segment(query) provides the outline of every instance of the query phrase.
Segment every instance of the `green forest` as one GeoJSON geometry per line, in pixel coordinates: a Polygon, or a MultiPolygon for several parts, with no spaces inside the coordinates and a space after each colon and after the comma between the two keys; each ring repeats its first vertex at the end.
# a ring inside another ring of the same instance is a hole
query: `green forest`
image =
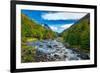
{"type": "Polygon", "coordinates": [[[62,35],[64,42],[69,44],[68,47],[76,48],[83,51],[88,52],[89,52],[90,48],[90,21],[89,23],[90,19],[89,20],[90,16],[88,13],[86,16],[81,19],[69,28],[68,29],[63,31],[61,35],[62,35]]]}
{"type": "Polygon", "coordinates": [[[47,29],[41,25],[36,22],[34,21],[36,20],[32,20],[28,18],[28,17],[23,14],[21,14],[21,21],[22,19],[21,26],[21,31],[22,35],[21,33],[22,37],[22,41],[24,41],[24,38],[28,37],[27,38],[33,37],[31,38],[35,38],[39,40],[44,39],[50,39],[48,38],[52,39],[56,37],[56,33],[51,30],[47,29]]]}

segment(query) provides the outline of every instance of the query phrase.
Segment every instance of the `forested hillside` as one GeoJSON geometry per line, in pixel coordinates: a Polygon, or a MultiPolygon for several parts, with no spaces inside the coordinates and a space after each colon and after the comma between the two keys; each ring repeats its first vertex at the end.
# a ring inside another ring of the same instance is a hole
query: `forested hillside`
{"type": "Polygon", "coordinates": [[[23,38],[28,37],[36,38],[40,40],[41,39],[54,39],[52,38],[56,37],[56,33],[51,30],[44,27],[36,22],[34,21],[36,20],[33,20],[29,19],[26,15],[22,14],[21,15],[21,21],[22,19],[21,27],[22,37],[25,37],[23,38]]]}
{"type": "Polygon", "coordinates": [[[89,52],[90,48],[90,15],[88,14],[85,16],[73,25],[69,28],[65,30],[61,33],[63,38],[64,42],[68,44],[66,46],[79,49],[79,50],[83,50],[87,52],[89,52]]]}

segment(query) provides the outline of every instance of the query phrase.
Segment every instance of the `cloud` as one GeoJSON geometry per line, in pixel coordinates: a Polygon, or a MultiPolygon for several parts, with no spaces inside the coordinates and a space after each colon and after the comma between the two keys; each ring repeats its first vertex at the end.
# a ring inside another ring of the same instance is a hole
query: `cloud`
{"type": "Polygon", "coordinates": [[[70,23],[72,24],[68,24],[58,25],[49,25],[49,26],[52,30],[57,32],[60,33],[74,24],[75,23],[70,23]]]}
{"type": "Polygon", "coordinates": [[[55,26],[49,26],[53,31],[57,31],[59,29],[55,26]]]}
{"type": "Polygon", "coordinates": [[[73,25],[74,23],[70,24],[66,24],[61,26],[61,28],[66,29],[73,25]]]}
{"type": "Polygon", "coordinates": [[[67,12],[60,12],[52,13],[54,12],[50,13],[51,12],[43,14],[42,15],[41,17],[45,20],[68,20],[72,19],[73,20],[77,20],[85,16],[87,13],[79,13],[67,12]]]}

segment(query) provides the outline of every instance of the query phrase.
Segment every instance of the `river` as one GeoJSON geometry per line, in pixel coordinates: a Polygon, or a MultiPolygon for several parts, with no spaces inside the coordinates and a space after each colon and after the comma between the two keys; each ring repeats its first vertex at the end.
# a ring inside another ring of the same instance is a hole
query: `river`
{"type": "Polygon", "coordinates": [[[26,44],[29,46],[34,46],[36,49],[36,58],[35,56],[36,62],[39,62],[44,61],[42,62],[49,61],[61,61],[76,60],[85,60],[89,59],[89,56],[86,54],[81,53],[74,50],[70,48],[66,48],[62,43],[56,40],[41,40],[43,41],[29,42],[26,44]]]}

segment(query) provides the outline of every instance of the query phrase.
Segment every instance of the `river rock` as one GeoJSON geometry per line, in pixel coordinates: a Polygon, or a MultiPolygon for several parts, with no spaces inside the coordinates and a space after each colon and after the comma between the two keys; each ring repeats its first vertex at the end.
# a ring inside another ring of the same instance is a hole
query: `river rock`
{"type": "MultiPolygon", "coordinates": [[[[35,46],[37,51],[36,54],[35,62],[36,60],[36,62],[40,62],[55,61],[61,61],[74,60],[89,59],[89,56],[84,54],[82,54],[78,52],[73,50],[74,49],[66,48],[61,42],[54,40],[41,40],[43,41],[32,42],[30,43],[29,41],[28,45],[33,46],[35,46]]],[[[67,42],[66,44],[67,48],[69,45],[67,42]]]]}

